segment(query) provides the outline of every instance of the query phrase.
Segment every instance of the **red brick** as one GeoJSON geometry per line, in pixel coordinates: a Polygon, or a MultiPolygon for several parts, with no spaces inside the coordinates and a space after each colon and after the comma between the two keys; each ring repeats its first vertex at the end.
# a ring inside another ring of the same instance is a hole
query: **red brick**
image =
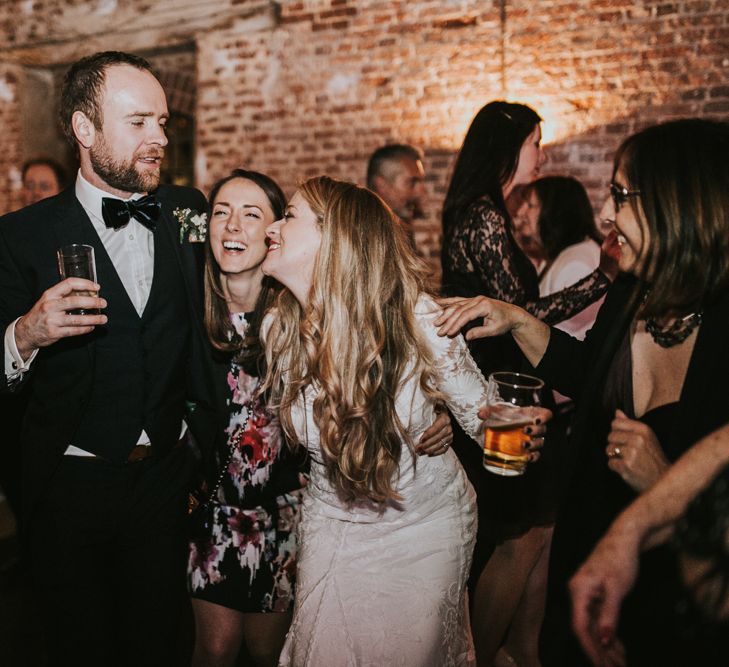
{"type": "MultiPolygon", "coordinates": [[[[440,237],[439,215],[453,160],[471,118],[483,104],[502,95],[498,3],[469,0],[295,0],[282,4],[275,29],[245,32],[231,23],[192,35],[198,56],[197,72],[179,70],[197,85],[196,144],[206,161],[204,189],[234,166],[245,164],[272,174],[290,194],[299,178],[324,171],[362,183],[368,154],[381,144],[396,141],[416,143],[426,151],[428,216],[416,224],[417,241],[437,272],[440,237]],[[335,75],[351,77],[352,84],[337,91],[335,75]]],[[[645,125],[681,115],[706,115],[729,119],[729,87],[727,83],[729,26],[723,0],[651,0],[642,4],[631,0],[508,0],[505,79],[509,98],[528,100],[549,119],[544,128],[561,138],[548,147],[547,173],[567,173],[583,178],[596,208],[602,203],[615,149],[626,135],[645,125]]],[[[30,45],[72,39],[68,14],[81,0],[43,0],[27,15],[18,12],[19,1],[0,3],[0,39],[10,60],[14,42],[30,45]]],[[[0,100],[0,172],[22,161],[18,103],[0,100]]],[[[169,104],[184,105],[194,91],[170,69],[169,104]]],[[[128,0],[103,21],[109,26],[150,5],[150,0],[128,0]]],[[[22,83],[19,68],[0,64],[0,77],[14,93],[22,83]]],[[[18,192],[0,182],[0,198],[8,209],[18,204],[18,192]]],[[[150,50],[171,45],[177,30],[160,33],[150,50]]],[[[174,0],[156,0],[155,10],[174,8],[174,0]]],[[[230,0],[219,0],[215,7],[230,7],[230,0]]]]}

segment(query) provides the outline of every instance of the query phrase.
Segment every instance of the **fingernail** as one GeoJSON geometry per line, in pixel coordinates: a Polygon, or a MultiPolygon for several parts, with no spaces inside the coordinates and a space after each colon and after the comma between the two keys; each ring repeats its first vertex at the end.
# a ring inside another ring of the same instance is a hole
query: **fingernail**
{"type": "Polygon", "coordinates": [[[534,431],[533,430],[531,426],[528,426],[523,429],[524,433],[529,434],[530,434],[534,431]]]}

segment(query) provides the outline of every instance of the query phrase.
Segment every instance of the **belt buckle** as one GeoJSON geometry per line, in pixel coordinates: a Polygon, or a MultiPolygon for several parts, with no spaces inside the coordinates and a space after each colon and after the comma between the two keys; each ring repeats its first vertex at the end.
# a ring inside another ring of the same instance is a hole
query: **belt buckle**
{"type": "Polygon", "coordinates": [[[128,456],[127,461],[129,463],[134,463],[142,461],[152,456],[151,446],[143,445],[136,445],[131,451],[128,456]]]}

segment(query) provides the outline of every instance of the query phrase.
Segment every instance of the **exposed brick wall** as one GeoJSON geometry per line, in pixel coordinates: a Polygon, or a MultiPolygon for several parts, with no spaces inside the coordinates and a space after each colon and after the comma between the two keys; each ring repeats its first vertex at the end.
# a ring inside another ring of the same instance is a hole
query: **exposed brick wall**
{"type": "MultiPolygon", "coordinates": [[[[323,172],[363,183],[367,155],[382,143],[400,141],[417,144],[425,151],[429,216],[416,227],[416,240],[424,252],[435,260],[439,251],[439,214],[453,158],[472,116],[486,101],[503,97],[532,104],[543,116],[549,159],[544,172],[573,174],[585,182],[597,208],[602,201],[612,153],[622,138],[645,124],[688,114],[729,118],[729,6],[726,0],[539,0],[505,0],[506,22],[501,22],[501,3],[481,0],[285,0],[279,4],[278,22],[258,28],[239,21],[213,21],[191,34],[160,33],[154,43],[133,42],[138,51],[193,40],[197,56],[197,180],[203,190],[234,166],[247,166],[271,173],[290,194],[300,178],[323,172]]],[[[0,4],[0,43],[23,43],[22,58],[30,58],[28,47],[42,35],[65,38],[54,17],[86,4],[103,29],[119,17],[130,23],[150,4],[141,0],[81,2],[47,0],[43,3],[7,2],[0,4]]],[[[198,13],[208,4],[212,12],[255,4],[231,0],[221,3],[198,3],[198,13]]],[[[13,132],[5,130],[0,140],[2,160],[12,152],[13,132]]],[[[156,0],[153,11],[173,13],[174,0],[156,0]]],[[[12,118],[12,104],[0,99],[1,118],[12,118]]],[[[117,49],[124,44],[123,34],[111,40],[117,49]]],[[[78,54],[94,50],[79,42],[78,54]]]]}
{"type": "Polygon", "coordinates": [[[24,74],[21,67],[0,62],[0,127],[2,131],[0,135],[0,172],[3,176],[0,180],[0,200],[3,204],[2,212],[13,210],[21,205],[20,191],[21,179],[20,169],[23,161],[22,148],[19,138],[21,134],[21,103],[18,92],[19,85],[24,74]]]}

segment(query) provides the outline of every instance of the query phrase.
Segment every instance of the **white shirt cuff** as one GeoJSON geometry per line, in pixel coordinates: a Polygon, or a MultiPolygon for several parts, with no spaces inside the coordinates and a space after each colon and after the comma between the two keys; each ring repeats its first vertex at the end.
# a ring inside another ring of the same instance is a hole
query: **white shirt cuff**
{"type": "Polygon", "coordinates": [[[28,360],[24,361],[18,351],[15,336],[15,326],[20,318],[16,318],[6,329],[4,339],[4,360],[5,374],[8,381],[16,380],[29,369],[38,352],[37,349],[32,352],[28,360]]]}

